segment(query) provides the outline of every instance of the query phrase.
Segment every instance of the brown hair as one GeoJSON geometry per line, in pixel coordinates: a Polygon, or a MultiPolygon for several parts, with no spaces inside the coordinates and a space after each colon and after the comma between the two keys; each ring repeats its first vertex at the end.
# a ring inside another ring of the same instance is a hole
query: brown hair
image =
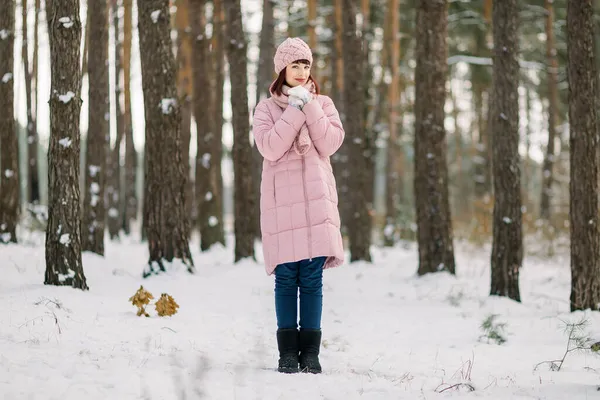
{"type": "MultiPolygon", "coordinates": [[[[271,92],[280,96],[283,92],[283,86],[286,82],[285,78],[286,72],[286,67],[280,71],[280,72],[277,78],[270,88],[271,92]]],[[[311,74],[308,79],[308,80],[313,82],[315,88],[315,92],[317,95],[320,94],[320,88],[318,84],[311,74]]],[[[310,61],[303,59],[301,60],[297,60],[292,63],[299,63],[307,65],[310,65],[310,61]]]]}

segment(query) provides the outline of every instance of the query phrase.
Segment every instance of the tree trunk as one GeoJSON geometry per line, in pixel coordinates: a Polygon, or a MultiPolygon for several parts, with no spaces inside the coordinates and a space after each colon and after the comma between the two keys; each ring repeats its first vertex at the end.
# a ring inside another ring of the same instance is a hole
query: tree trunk
{"type": "Polygon", "coordinates": [[[235,179],[234,188],[235,248],[235,262],[247,257],[255,260],[254,247],[254,241],[256,234],[255,194],[251,170],[252,166],[252,150],[249,139],[249,118],[247,89],[248,85],[247,72],[247,59],[246,52],[247,46],[242,24],[242,17],[240,0],[224,0],[223,4],[226,12],[227,44],[227,52],[230,68],[232,119],[234,138],[232,153],[235,179]]]}
{"type": "Polygon", "coordinates": [[[519,281],[519,271],[521,267],[523,255],[521,186],[520,179],[521,169],[518,149],[519,143],[519,113],[518,104],[519,66],[517,58],[518,52],[518,13],[517,0],[494,1],[493,10],[494,61],[493,66],[492,108],[490,114],[493,156],[492,163],[495,200],[493,215],[493,239],[491,261],[491,295],[504,296],[520,302],[519,281]]]}
{"type": "Polygon", "coordinates": [[[177,37],[177,62],[178,66],[177,77],[178,97],[183,100],[182,107],[182,124],[181,128],[182,144],[182,157],[184,168],[184,172],[188,182],[185,189],[185,202],[186,214],[192,223],[191,226],[195,226],[196,214],[194,206],[194,182],[192,179],[190,158],[189,154],[190,150],[191,130],[192,104],[193,93],[192,92],[192,45],[189,18],[190,13],[189,4],[189,0],[177,0],[176,25],[178,34],[177,37]]]}
{"type": "Polygon", "coordinates": [[[388,87],[388,103],[389,107],[388,122],[389,135],[387,146],[386,183],[386,218],[383,232],[384,236],[384,245],[393,246],[398,238],[398,208],[400,204],[400,197],[402,180],[401,171],[402,160],[401,156],[402,150],[399,140],[399,112],[401,90],[400,85],[400,47],[399,0],[390,0],[388,14],[388,36],[391,52],[390,61],[385,57],[384,62],[391,67],[391,83],[388,87]]]}
{"type": "Polygon", "coordinates": [[[308,40],[308,44],[313,54],[313,64],[311,70],[311,75],[318,81],[318,46],[316,29],[317,25],[317,0],[307,0],[308,21],[307,22],[308,40]]]}
{"type": "MultiPolygon", "coordinates": [[[[274,76],[272,65],[276,47],[275,42],[275,31],[274,8],[273,0],[263,0],[263,14],[262,27],[260,37],[260,46],[259,65],[257,74],[256,105],[263,99],[269,97],[269,87],[273,80],[274,76]]],[[[252,154],[253,158],[254,187],[255,193],[260,193],[260,189],[263,158],[256,147],[257,146],[253,146],[252,154]]],[[[261,239],[260,221],[257,217],[257,225],[256,229],[257,235],[257,239],[261,239]]],[[[260,203],[256,200],[255,211],[256,215],[260,215],[260,203]]]]}
{"type": "Polygon", "coordinates": [[[134,145],[131,108],[131,92],[130,88],[131,76],[131,57],[132,35],[132,0],[123,0],[124,11],[123,22],[124,39],[123,44],[124,105],[124,118],[125,152],[125,184],[123,192],[120,196],[125,196],[124,201],[124,209],[120,210],[123,216],[123,229],[125,234],[129,235],[131,231],[131,221],[137,219],[138,207],[138,200],[136,191],[137,161],[137,153],[134,145]]]}
{"type": "MultiPolygon", "coordinates": [[[[24,73],[27,122],[27,135],[28,147],[27,151],[28,155],[28,192],[27,201],[32,204],[39,203],[40,198],[39,189],[39,180],[37,174],[37,133],[33,102],[35,94],[34,84],[35,76],[35,70],[30,69],[28,45],[28,23],[22,23],[22,55],[24,73]]],[[[27,21],[28,17],[28,5],[27,0],[22,0],[22,17],[21,21],[27,21]]],[[[34,50],[34,60],[37,55],[35,48],[34,50]]],[[[36,21],[37,19],[37,10],[36,12],[36,21]]]]}
{"type": "Polygon", "coordinates": [[[419,253],[418,275],[441,271],[455,272],[451,216],[448,194],[448,179],[446,132],[444,127],[446,92],[445,88],[447,77],[447,1],[429,0],[420,0],[417,11],[416,38],[417,59],[415,81],[415,170],[414,185],[417,220],[417,230],[419,253]]]}
{"type": "Polygon", "coordinates": [[[211,59],[212,63],[211,78],[211,91],[214,96],[214,100],[209,106],[209,115],[216,116],[211,121],[215,136],[211,143],[211,157],[212,161],[210,174],[212,195],[212,201],[203,203],[205,207],[203,212],[216,217],[211,226],[205,242],[201,242],[201,248],[208,248],[215,243],[220,243],[225,246],[225,240],[223,195],[222,156],[223,152],[222,133],[224,120],[223,115],[225,52],[224,48],[225,38],[225,18],[222,0],[213,0],[213,27],[211,59]]]}
{"type": "Polygon", "coordinates": [[[1,194],[0,199],[0,243],[17,242],[16,227],[18,221],[19,207],[18,141],[14,117],[14,78],[16,74],[13,72],[15,28],[15,2],[11,0],[3,0],[0,9],[0,107],[2,111],[0,119],[0,190],[1,194]]]}
{"type": "Polygon", "coordinates": [[[91,51],[88,57],[89,97],[89,125],[86,152],[85,187],[82,233],[82,250],[104,255],[105,207],[104,199],[107,162],[107,154],[109,131],[109,125],[106,117],[109,113],[108,48],[108,10],[106,1],[91,1],[88,6],[88,20],[90,34],[89,38],[91,51]]]}
{"type": "MultiPolygon", "coordinates": [[[[345,104],[344,93],[344,79],[343,36],[343,18],[342,14],[343,0],[334,0],[334,12],[335,26],[334,33],[335,37],[332,46],[333,89],[332,98],[340,115],[342,123],[346,126],[346,114],[344,111],[345,104]]],[[[336,181],[339,198],[347,198],[349,194],[348,183],[349,172],[348,169],[348,161],[349,143],[345,142],[336,153],[332,155],[331,160],[336,181]]],[[[341,218],[341,227],[343,233],[347,232],[347,225],[351,218],[350,211],[352,206],[347,202],[341,201],[338,206],[341,218]]]]}
{"type": "Polygon", "coordinates": [[[49,181],[48,200],[48,220],[46,234],[46,261],[45,284],[70,286],[84,290],[88,289],[83,269],[81,255],[81,223],[79,177],[80,136],[81,86],[80,53],[81,29],[78,0],[52,0],[47,11],[51,49],[50,129],[50,138],[48,156],[49,181]]]}
{"type": "Polygon", "coordinates": [[[594,12],[591,0],[569,0],[567,7],[567,30],[570,134],[570,216],[571,238],[571,286],[570,305],[571,311],[589,309],[598,311],[600,302],[600,236],[598,216],[598,174],[599,162],[597,153],[598,149],[598,75],[597,62],[594,49],[594,12]]]}
{"type": "Polygon", "coordinates": [[[344,48],[343,57],[346,68],[344,72],[344,87],[353,89],[344,92],[346,118],[344,124],[351,162],[348,167],[352,179],[348,183],[349,197],[353,212],[347,220],[347,224],[351,257],[351,262],[358,261],[371,261],[370,247],[371,243],[371,230],[372,222],[368,202],[369,185],[374,184],[370,179],[370,168],[368,164],[370,159],[366,154],[368,144],[364,124],[364,99],[365,93],[363,76],[364,56],[361,39],[357,35],[356,14],[358,10],[358,2],[354,0],[343,0],[343,12],[344,48]]]}
{"type": "MultiPolygon", "coordinates": [[[[220,158],[216,153],[217,147],[214,142],[221,141],[221,136],[215,134],[219,118],[214,118],[214,112],[207,112],[206,107],[214,107],[216,97],[215,90],[211,90],[214,80],[215,67],[213,68],[209,44],[209,39],[206,34],[206,19],[205,0],[190,0],[192,30],[194,38],[193,47],[194,101],[197,130],[196,186],[198,222],[201,240],[200,246],[202,251],[208,251],[215,243],[222,243],[222,215],[218,214],[216,202],[221,199],[214,196],[216,190],[214,176],[216,167],[215,162],[220,162],[220,158]]],[[[218,35],[220,31],[218,27],[212,34],[218,35]]]]}
{"type": "Polygon", "coordinates": [[[557,124],[558,106],[558,70],[557,53],[555,45],[553,23],[554,25],[554,11],[553,0],[545,0],[545,5],[547,13],[546,18],[546,50],[548,78],[548,96],[549,100],[548,115],[548,142],[542,172],[543,171],[540,210],[540,215],[541,219],[549,221],[551,212],[550,207],[554,172],[553,169],[555,158],[555,144],[557,124]]]}
{"type": "Polygon", "coordinates": [[[523,164],[522,180],[524,181],[522,184],[528,210],[531,203],[530,198],[531,175],[530,170],[531,170],[530,163],[531,139],[531,134],[533,125],[531,121],[533,112],[532,108],[531,93],[531,89],[527,88],[526,91],[526,106],[525,104],[527,119],[527,123],[525,129],[525,158],[523,164]]]}
{"type": "MultiPolygon", "coordinates": [[[[110,150],[110,132],[107,124],[106,131],[107,165],[106,186],[107,214],[108,227],[110,238],[115,239],[119,237],[119,233],[122,223],[121,208],[121,171],[120,167],[121,149],[124,133],[124,122],[121,104],[121,84],[122,56],[121,58],[122,43],[120,38],[118,0],[112,0],[112,13],[113,21],[112,26],[115,40],[114,45],[114,58],[115,94],[115,104],[116,138],[114,148],[110,150]]],[[[108,106],[105,111],[109,111],[108,106]]]]}
{"type": "Polygon", "coordinates": [[[148,268],[143,272],[145,276],[165,270],[164,261],[170,262],[175,258],[180,258],[191,274],[195,271],[189,248],[189,222],[185,210],[184,194],[186,182],[181,152],[181,110],[177,99],[176,76],[176,68],[170,35],[169,0],[145,0],[138,2],[138,17],[146,134],[146,163],[145,189],[144,193],[146,229],[149,248],[148,268]]]}
{"type": "Polygon", "coordinates": [[[274,8],[273,0],[263,0],[263,14],[262,27],[260,35],[260,51],[257,78],[256,105],[263,99],[269,97],[269,86],[274,79],[273,66],[273,60],[276,47],[275,40],[275,31],[274,8]]]}

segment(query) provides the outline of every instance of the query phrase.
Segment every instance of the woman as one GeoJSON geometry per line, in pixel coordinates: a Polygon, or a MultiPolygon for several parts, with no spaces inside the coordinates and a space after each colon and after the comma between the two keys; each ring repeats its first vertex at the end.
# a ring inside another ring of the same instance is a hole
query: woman
{"type": "Polygon", "coordinates": [[[344,257],[336,188],[329,157],[338,150],[344,140],[344,131],[337,111],[330,97],[319,94],[319,86],[310,74],[313,58],[309,46],[299,38],[287,38],[277,49],[274,59],[275,73],[279,76],[270,86],[270,97],[260,102],[255,109],[253,128],[254,141],[263,158],[260,207],[262,240],[267,275],[275,274],[275,304],[278,329],[279,371],[286,373],[302,372],[320,373],[322,369],[318,358],[321,340],[322,290],[323,269],[342,265],[344,257]],[[300,316],[298,324],[298,290],[300,316]]]}

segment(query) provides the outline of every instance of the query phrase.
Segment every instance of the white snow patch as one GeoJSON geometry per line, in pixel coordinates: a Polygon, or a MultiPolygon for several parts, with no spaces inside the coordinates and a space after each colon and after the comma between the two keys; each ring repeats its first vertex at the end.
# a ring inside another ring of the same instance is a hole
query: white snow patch
{"type": "Polygon", "coordinates": [[[7,39],[9,37],[10,31],[6,30],[7,29],[3,29],[1,30],[0,31],[0,39],[3,40],[7,39]]]}
{"type": "Polygon", "coordinates": [[[161,13],[161,10],[156,10],[151,13],[151,18],[153,22],[154,23],[156,24],[161,13]]]}
{"type": "Polygon", "coordinates": [[[116,208],[112,207],[108,210],[108,216],[111,218],[117,218],[119,216],[119,212],[116,208]]]}
{"type": "Polygon", "coordinates": [[[74,23],[71,17],[61,17],[60,19],[59,17],[59,22],[62,24],[64,28],[68,29],[72,27],[74,23]]]}
{"type": "Polygon", "coordinates": [[[205,197],[205,201],[209,201],[212,200],[213,196],[212,192],[208,191],[210,192],[206,192],[205,197]]]}
{"type": "Polygon", "coordinates": [[[202,165],[205,169],[209,169],[210,167],[211,154],[209,153],[204,153],[202,156],[202,162],[201,160],[202,165]]]}
{"type": "Polygon", "coordinates": [[[69,138],[67,137],[59,139],[59,143],[60,145],[66,148],[70,147],[72,143],[72,140],[69,138]]]}
{"type": "Polygon", "coordinates": [[[70,279],[74,278],[75,274],[76,273],[72,270],[70,268],[67,274],[58,274],[59,281],[62,282],[67,281],[65,280],[70,279]]]}
{"type": "Polygon", "coordinates": [[[65,103],[69,103],[75,96],[75,95],[72,91],[68,91],[66,94],[60,95],[58,97],[61,102],[67,104],[65,103]]]}
{"type": "Polygon", "coordinates": [[[65,233],[60,236],[59,241],[62,245],[66,246],[70,246],[69,245],[71,242],[70,234],[66,233],[65,233]]]}
{"type": "Polygon", "coordinates": [[[208,223],[210,227],[216,227],[219,222],[218,218],[214,216],[210,216],[208,220],[208,223]]]}
{"type": "Polygon", "coordinates": [[[90,192],[94,194],[98,194],[100,191],[100,187],[98,183],[96,182],[92,182],[90,186],[90,192]]]}
{"type": "Polygon", "coordinates": [[[91,177],[95,177],[97,174],[101,169],[99,166],[93,165],[89,165],[88,169],[91,177]]]}
{"type": "MultiPolygon", "coordinates": [[[[547,364],[534,369],[538,363],[563,357],[567,344],[563,321],[589,320],[588,331],[595,339],[600,335],[600,312],[569,312],[570,277],[569,252],[558,248],[552,258],[525,257],[519,275],[522,304],[490,295],[490,246],[478,248],[456,243],[456,276],[443,272],[417,277],[418,253],[415,243],[405,242],[393,248],[372,247],[373,263],[354,262],[323,272],[323,334],[321,352],[322,376],[277,374],[276,324],[272,278],[265,276],[261,246],[257,246],[257,262],[246,259],[234,264],[234,236],[227,236],[228,247],[218,246],[201,254],[197,237],[189,244],[195,263],[200,266],[192,276],[178,262],[164,264],[170,273],[144,280],[140,276],[147,259],[148,246],[135,234],[120,242],[106,241],[105,258],[85,251],[81,257],[90,292],[42,285],[45,266],[44,235],[31,245],[15,244],[0,249],[0,266],[4,266],[0,286],[0,315],[0,353],[8,362],[0,362],[2,398],[135,399],[139,398],[274,399],[484,399],[488,400],[527,399],[561,400],[598,398],[598,357],[586,351],[568,353],[562,371],[551,371],[547,364]],[[482,322],[493,313],[505,324],[506,344],[499,345],[480,339],[482,322]],[[151,317],[136,317],[136,309],[128,300],[141,284],[156,297],[146,309],[151,317]],[[177,314],[166,319],[157,316],[154,305],[161,293],[170,293],[180,306],[177,314]],[[458,388],[436,393],[459,383],[471,383],[477,390],[469,395],[458,388]],[[470,380],[465,376],[470,360],[474,362],[470,380]]],[[[77,275],[65,269],[64,280],[77,275]]]]}
{"type": "Polygon", "coordinates": [[[161,100],[160,107],[162,111],[162,113],[167,115],[171,114],[177,103],[176,99],[172,98],[165,98],[161,100]]]}
{"type": "Polygon", "coordinates": [[[3,74],[2,81],[3,83],[7,83],[12,79],[13,75],[11,72],[10,72],[3,74]]]}
{"type": "Polygon", "coordinates": [[[99,196],[97,194],[93,194],[93,192],[90,197],[90,203],[92,207],[96,207],[99,201],[99,196]]]}
{"type": "Polygon", "coordinates": [[[510,224],[512,223],[512,219],[508,217],[504,216],[506,217],[503,217],[503,222],[506,224],[510,224]]]}
{"type": "Polygon", "coordinates": [[[14,171],[9,169],[6,169],[4,172],[5,177],[8,178],[12,178],[14,175],[14,171]]]}

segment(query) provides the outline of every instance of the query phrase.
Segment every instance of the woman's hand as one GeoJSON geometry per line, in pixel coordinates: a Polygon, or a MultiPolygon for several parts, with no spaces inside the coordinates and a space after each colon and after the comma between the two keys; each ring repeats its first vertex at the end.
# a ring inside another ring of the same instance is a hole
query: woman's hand
{"type": "Polygon", "coordinates": [[[288,98],[288,104],[300,110],[302,110],[302,109],[304,105],[305,104],[303,100],[295,96],[290,95],[288,98]]]}
{"type": "Polygon", "coordinates": [[[313,94],[304,87],[299,85],[295,87],[288,90],[288,94],[290,98],[294,97],[300,99],[303,103],[303,105],[308,103],[309,102],[313,99],[313,94]]]}

